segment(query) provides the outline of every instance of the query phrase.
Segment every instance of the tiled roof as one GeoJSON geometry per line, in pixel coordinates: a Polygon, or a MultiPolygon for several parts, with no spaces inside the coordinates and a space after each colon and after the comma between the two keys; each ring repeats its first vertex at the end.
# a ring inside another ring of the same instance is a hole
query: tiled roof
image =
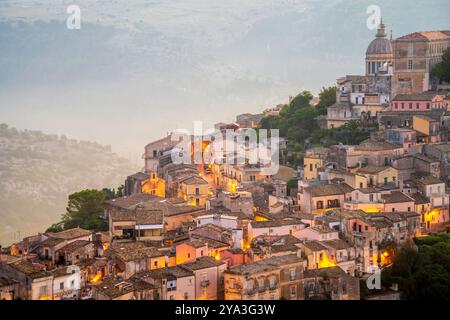
{"type": "Polygon", "coordinates": [[[254,274],[256,273],[265,272],[277,269],[284,265],[298,263],[303,261],[303,259],[294,254],[289,255],[275,256],[270,258],[257,261],[257,262],[236,266],[231,268],[224,273],[232,274],[241,275],[245,276],[254,274]]]}
{"type": "Polygon", "coordinates": [[[320,251],[327,250],[327,248],[318,241],[312,240],[314,241],[307,241],[303,244],[304,246],[312,251],[320,251]]]}
{"type": "Polygon", "coordinates": [[[157,199],[162,200],[164,199],[156,196],[144,193],[138,193],[132,195],[105,201],[105,204],[108,204],[112,206],[124,209],[131,209],[138,205],[147,201],[153,200],[157,199]]]}
{"type": "Polygon", "coordinates": [[[306,187],[304,190],[310,193],[312,197],[317,196],[338,195],[348,193],[354,190],[354,189],[347,184],[345,183],[342,183],[338,184],[320,184],[312,186],[306,187]]]}
{"type": "Polygon", "coordinates": [[[51,273],[45,270],[26,260],[20,260],[20,261],[9,264],[10,267],[20,272],[33,279],[47,277],[51,276],[51,273]]]}
{"type": "Polygon", "coordinates": [[[397,40],[415,40],[419,39],[428,40],[438,40],[443,39],[441,40],[449,39],[450,37],[450,31],[448,30],[443,30],[441,31],[432,31],[416,32],[409,34],[403,36],[396,39],[397,40]]]}
{"type": "Polygon", "coordinates": [[[420,184],[427,185],[431,185],[445,183],[442,180],[430,175],[426,175],[428,176],[423,176],[419,178],[413,179],[415,182],[420,184]]]}
{"type": "Polygon", "coordinates": [[[415,193],[410,195],[410,197],[414,198],[415,204],[425,204],[430,203],[430,199],[429,198],[425,196],[420,193],[415,193]]]}
{"type": "Polygon", "coordinates": [[[437,92],[427,91],[425,92],[413,94],[399,94],[394,97],[392,101],[394,102],[397,101],[430,101],[437,95],[445,95],[445,94],[437,92]]]}
{"type": "Polygon", "coordinates": [[[180,183],[182,183],[190,185],[201,185],[208,184],[208,182],[204,179],[201,177],[196,175],[192,175],[184,178],[180,180],[180,183]]]}
{"type": "Polygon", "coordinates": [[[410,202],[414,201],[414,199],[399,191],[394,191],[389,194],[382,194],[381,197],[384,201],[386,203],[395,203],[410,202]]]}
{"type": "Polygon", "coordinates": [[[62,252],[71,253],[75,251],[92,243],[93,242],[82,240],[79,240],[72,242],[59,249],[58,251],[62,252]]]}
{"type": "Polygon", "coordinates": [[[71,229],[55,233],[52,232],[46,233],[46,235],[53,238],[57,238],[66,240],[70,240],[91,235],[92,231],[87,230],[80,228],[75,228],[71,229]]]}
{"type": "Polygon", "coordinates": [[[375,151],[392,150],[399,149],[403,147],[400,145],[394,144],[384,141],[378,141],[370,139],[369,139],[359,143],[361,144],[357,146],[356,145],[354,149],[358,151],[375,151]]]}
{"type": "Polygon", "coordinates": [[[375,166],[369,165],[358,169],[357,171],[358,173],[375,174],[379,173],[388,169],[389,169],[393,168],[389,166],[375,166]]]}
{"type": "Polygon", "coordinates": [[[188,269],[188,270],[192,270],[194,271],[209,268],[216,267],[224,264],[224,263],[213,258],[208,256],[199,257],[196,261],[183,264],[181,265],[184,267],[188,269]]]}
{"type": "Polygon", "coordinates": [[[117,211],[112,211],[110,214],[112,221],[134,221],[138,224],[163,224],[163,210],[135,210],[131,211],[119,210],[117,211]]]}

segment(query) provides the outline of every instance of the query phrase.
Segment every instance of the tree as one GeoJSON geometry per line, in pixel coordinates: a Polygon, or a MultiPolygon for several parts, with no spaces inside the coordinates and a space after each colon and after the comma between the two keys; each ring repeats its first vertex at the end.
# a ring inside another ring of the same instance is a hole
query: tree
{"type": "Polygon", "coordinates": [[[106,197],[104,192],[96,190],[82,190],[84,191],[77,192],[70,195],[66,211],[62,218],[62,224],[64,225],[64,229],[69,229],[77,227],[90,230],[101,231],[106,231],[108,228],[106,221],[101,218],[101,214],[103,210],[102,205],[106,197]]]}
{"type": "Polygon", "coordinates": [[[336,92],[337,88],[334,86],[327,88],[323,87],[319,94],[319,102],[317,106],[316,107],[317,110],[320,115],[323,115],[327,113],[327,108],[336,103],[336,92]]]}
{"type": "Polygon", "coordinates": [[[434,78],[438,79],[440,83],[441,82],[444,81],[450,83],[450,47],[445,50],[445,51],[442,57],[442,61],[436,64],[431,71],[431,77],[434,78]]]}
{"type": "Polygon", "coordinates": [[[312,100],[313,96],[310,92],[305,90],[306,91],[303,91],[295,97],[292,100],[289,105],[290,108],[293,109],[297,109],[307,107],[311,106],[310,105],[310,101],[312,100]]]}
{"type": "Polygon", "coordinates": [[[54,232],[52,233],[60,232],[64,230],[62,223],[61,222],[59,223],[53,224],[44,232],[54,232]]]}
{"type": "Polygon", "coordinates": [[[434,300],[447,300],[450,296],[450,235],[446,234],[425,237],[414,240],[418,247],[418,251],[407,248],[403,248],[395,255],[393,265],[383,270],[382,277],[384,283],[398,283],[401,291],[406,299],[417,300],[427,299],[434,300]]]}

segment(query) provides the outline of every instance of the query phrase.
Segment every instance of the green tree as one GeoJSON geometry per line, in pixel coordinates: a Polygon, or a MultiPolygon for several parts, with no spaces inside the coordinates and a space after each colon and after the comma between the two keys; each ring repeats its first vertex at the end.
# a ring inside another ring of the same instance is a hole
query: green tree
{"type": "Polygon", "coordinates": [[[296,109],[308,107],[310,106],[310,103],[313,97],[313,96],[310,92],[305,90],[306,91],[303,91],[295,97],[292,100],[289,105],[290,108],[292,109],[296,109]]]}
{"type": "Polygon", "coordinates": [[[416,243],[418,247],[418,251],[406,248],[401,249],[395,256],[393,265],[383,270],[382,278],[384,283],[388,284],[393,283],[398,283],[404,298],[414,300],[448,300],[450,297],[450,235],[445,234],[434,236],[430,236],[423,238],[416,239],[416,243]]]}
{"type": "Polygon", "coordinates": [[[106,221],[101,218],[101,215],[103,210],[102,205],[106,197],[104,192],[96,190],[82,190],[84,191],[77,192],[70,195],[66,211],[62,218],[62,224],[64,225],[64,229],[69,229],[77,227],[90,230],[101,231],[106,231],[108,228],[106,221]]]}
{"type": "Polygon", "coordinates": [[[439,82],[446,81],[444,82],[450,83],[450,47],[448,48],[447,48],[442,57],[442,61],[441,62],[436,64],[431,71],[431,76],[439,80],[439,82]]]}
{"type": "Polygon", "coordinates": [[[323,87],[319,94],[319,102],[317,106],[316,107],[317,110],[320,115],[323,115],[327,113],[327,108],[336,103],[336,92],[337,88],[334,86],[327,88],[323,87]]]}

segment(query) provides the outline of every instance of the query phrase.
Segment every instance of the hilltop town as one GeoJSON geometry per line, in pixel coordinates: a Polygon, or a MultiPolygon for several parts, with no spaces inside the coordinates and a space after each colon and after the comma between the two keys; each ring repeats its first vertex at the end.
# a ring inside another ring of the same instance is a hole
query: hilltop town
{"type": "MultiPolygon", "coordinates": [[[[69,198],[68,212],[63,220],[44,232],[31,236],[2,249],[0,265],[0,299],[53,300],[73,299],[118,300],[299,300],[321,299],[342,300],[378,299],[402,299],[409,289],[393,267],[406,249],[416,253],[425,240],[431,246],[447,232],[449,224],[450,122],[450,86],[431,75],[450,46],[450,31],[415,32],[393,39],[388,37],[382,22],[365,53],[365,75],[346,75],[337,79],[332,104],[325,105],[304,93],[290,100],[289,104],[267,109],[261,114],[240,114],[233,123],[217,123],[215,129],[222,133],[248,128],[275,128],[276,121],[283,121],[283,114],[293,111],[298,100],[306,97],[307,108],[323,108],[323,114],[313,114],[307,125],[316,125],[325,133],[348,132],[347,141],[359,143],[323,143],[323,139],[299,136],[298,141],[292,141],[296,133],[281,134],[279,149],[281,166],[276,174],[269,174],[256,165],[244,163],[174,164],[171,155],[178,142],[171,134],[145,146],[143,170],[125,177],[123,192],[86,190],[69,198]],[[377,278],[384,269],[388,274],[379,288],[377,278]],[[85,219],[78,217],[86,203],[85,219]]],[[[201,151],[206,152],[208,144],[203,142],[201,151]]]]}

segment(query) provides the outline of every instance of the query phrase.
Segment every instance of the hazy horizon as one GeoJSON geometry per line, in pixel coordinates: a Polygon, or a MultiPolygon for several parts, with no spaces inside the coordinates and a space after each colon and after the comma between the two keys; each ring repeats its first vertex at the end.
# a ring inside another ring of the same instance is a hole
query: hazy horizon
{"type": "Polygon", "coordinates": [[[177,128],[192,129],[193,120],[203,120],[206,127],[222,121],[233,121],[236,115],[245,112],[259,112],[268,107],[287,101],[289,96],[306,89],[316,94],[322,86],[334,85],[336,77],[364,73],[364,53],[375,32],[366,27],[367,7],[372,4],[379,5],[387,30],[393,30],[394,37],[415,31],[449,29],[447,8],[448,0],[434,0],[412,5],[409,1],[305,0],[249,0],[245,1],[181,0],[133,0],[122,3],[118,1],[56,1],[50,6],[45,0],[2,0],[0,6],[0,122],[19,129],[39,130],[48,133],[63,134],[71,138],[94,141],[112,146],[113,150],[140,165],[145,144],[177,128]],[[72,3],[81,7],[81,30],[68,30],[65,25],[66,9],[72,3]]]}

